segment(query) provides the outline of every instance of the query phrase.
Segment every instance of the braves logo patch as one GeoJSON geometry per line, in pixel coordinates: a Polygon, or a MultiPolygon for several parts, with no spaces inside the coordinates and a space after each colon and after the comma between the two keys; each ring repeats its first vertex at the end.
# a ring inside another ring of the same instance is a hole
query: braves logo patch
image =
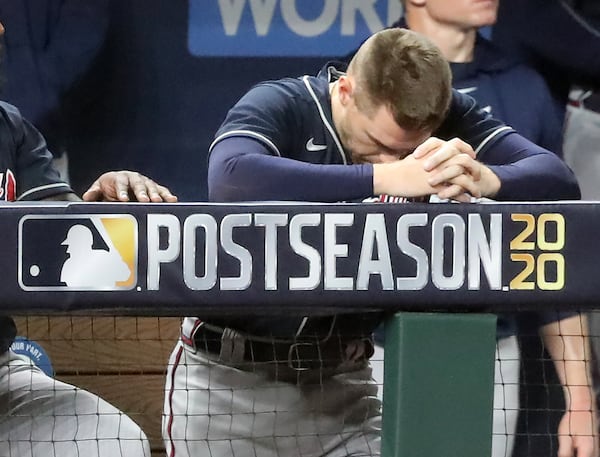
{"type": "Polygon", "coordinates": [[[0,173],[0,200],[9,201],[16,201],[16,180],[14,175],[9,168],[5,173],[0,173]]]}
{"type": "Polygon", "coordinates": [[[22,217],[19,226],[19,284],[23,290],[129,290],[135,287],[137,282],[138,231],[136,219],[130,215],[106,215],[94,214],[71,216],[36,215],[22,217]],[[47,248],[42,251],[32,248],[43,244],[47,248]]]}

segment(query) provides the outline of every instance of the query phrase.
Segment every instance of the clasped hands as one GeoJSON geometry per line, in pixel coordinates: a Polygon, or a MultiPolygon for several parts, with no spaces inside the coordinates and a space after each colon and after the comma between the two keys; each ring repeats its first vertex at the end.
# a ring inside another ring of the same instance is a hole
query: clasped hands
{"type": "Polygon", "coordinates": [[[449,199],[466,202],[470,201],[472,197],[493,197],[498,191],[500,187],[500,180],[490,169],[476,159],[475,153],[470,145],[457,138],[447,141],[434,137],[430,137],[405,158],[394,162],[374,164],[374,193],[406,197],[416,197],[435,194],[441,199],[449,199]]]}

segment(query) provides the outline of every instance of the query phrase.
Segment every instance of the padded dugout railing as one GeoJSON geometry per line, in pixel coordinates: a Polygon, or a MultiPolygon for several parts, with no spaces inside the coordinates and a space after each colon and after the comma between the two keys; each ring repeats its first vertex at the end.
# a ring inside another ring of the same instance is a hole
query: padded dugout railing
{"type": "Polygon", "coordinates": [[[387,325],[383,450],[383,456],[432,455],[482,456],[490,451],[495,316],[485,313],[501,311],[592,308],[597,304],[596,272],[589,265],[600,245],[594,242],[600,221],[600,205],[573,201],[569,203],[411,204],[253,204],[231,205],[205,204],[11,204],[2,207],[2,296],[0,312],[23,315],[48,314],[180,316],[214,314],[299,312],[310,314],[379,311],[398,312],[387,325]],[[118,249],[131,274],[118,282],[102,281],[99,273],[87,282],[72,280],[62,273],[69,230],[78,225],[93,235],[93,249],[118,249]],[[469,366],[444,363],[453,354],[469,352],[469,366]],[[423,389],[439,395],[422,395],[413,389],[423,389]],[[400,366],[406,375],[395,375],[400,366]]]}

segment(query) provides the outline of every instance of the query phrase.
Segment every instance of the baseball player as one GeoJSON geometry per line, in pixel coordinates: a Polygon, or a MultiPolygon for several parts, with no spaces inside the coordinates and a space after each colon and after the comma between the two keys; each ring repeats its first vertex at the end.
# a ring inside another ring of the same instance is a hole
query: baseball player
{"type": "MultiPolygon", "coordinates": [[[[208,184],[210,199],[217,202],[278,200],[326,202],[357,200],[380,194],[402,197],[436,196],[464,201],[483,196],[503,200],[579,198],[579,188],[570,170],[553,154],[533,144],[478,108],[471,97],[452,91],[449,67],[440,51],[425,38],[402,28],[377,32],[363,44],[345,72],[329,65],[316,77],[306,76],[262,83],[251,89],[229,112],[210,148],[208,184]]],[[[380,456],[381,407],[368,363],[373,351],[371,334],[382,316],[347,314],[322,317],[249,317],[185,318],[180,339],[171,356],[166,383],[163,435],[170,457],[205,455],[246,457],[255,456],[380,456]]]]}
{"type": "MultiPolygon", "coordinates": [[[[150,448],[145,434],[127,415],[92,393],[48,377],[27,358],[8,349],[17,333],[14,320],[6,316],[0,316],[0,456],[37,457],[88,457],[101,456],[150,457],[150,448]]],[[[13,106],[0,101],[0,200],[5,202],[19,200],[80,200],[61,179],[51,164],[52,157],[38,131],[27,122],[13,106]]],[[[177,201],[168,190],[136,172],[108,172],[99,178],[85,195],[86,200],[128,201],[131,196],[140,201],[177,201]]]]}

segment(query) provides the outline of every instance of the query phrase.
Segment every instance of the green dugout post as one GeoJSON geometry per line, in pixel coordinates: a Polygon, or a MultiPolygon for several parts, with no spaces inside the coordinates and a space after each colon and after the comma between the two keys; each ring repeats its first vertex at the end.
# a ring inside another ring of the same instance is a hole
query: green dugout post
{"type": "Polygon", "coordinates": [[[389,319],[385,325],[384,397],[382,443],[382,457],[486,457],[491,456],[493,401],[494,365],[496,341],[496,315],[487,314],[414,313],[401,312],[389,319]]]}

